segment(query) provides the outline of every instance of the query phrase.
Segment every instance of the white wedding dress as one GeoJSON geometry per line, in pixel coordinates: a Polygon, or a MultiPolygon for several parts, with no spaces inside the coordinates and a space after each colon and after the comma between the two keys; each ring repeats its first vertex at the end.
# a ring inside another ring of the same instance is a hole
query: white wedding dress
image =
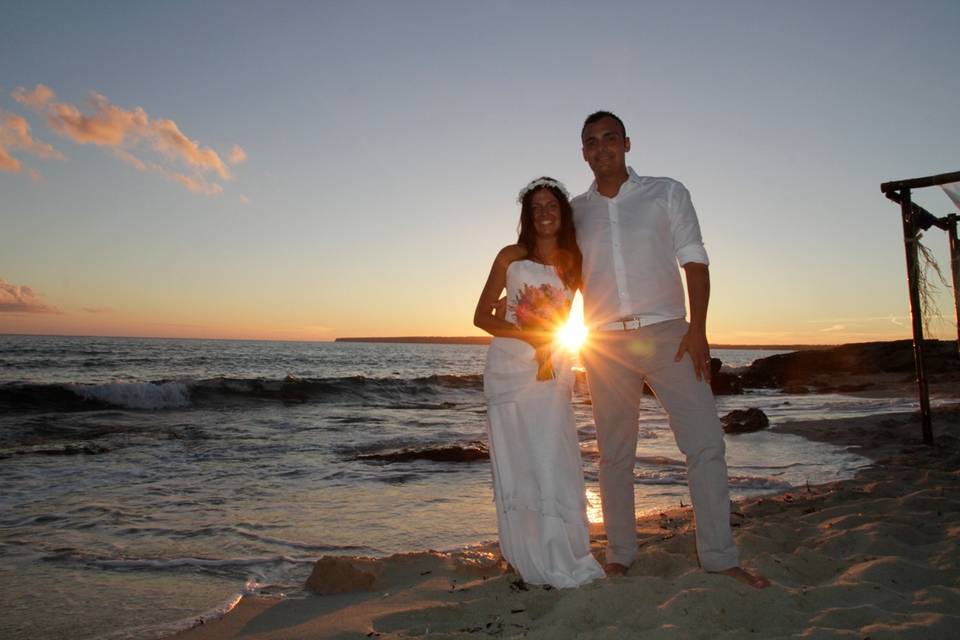
{"type": "MultiPolygon", "coordinates": [[[[536,381],[537,365],[532,347],[522,340],[494,337],[490,343],[484,375],[484,391],[488,404],[487,425],[501,553],[526,582],[563,588],[579,586],[605,574],[590,552],[585,492],[579,445],[571,404],[574,377],[567,356],[558,344],[553,348],[553,363],[556,379],[536,381]]],[[[508,321],[515,322],[512,306],[523,286],[548,284],[565,289],[553,267],[527,260],[510,263],[507,271],[508,321]]],[[[565,290],[571,300],[574,293],[565,290]]]]}

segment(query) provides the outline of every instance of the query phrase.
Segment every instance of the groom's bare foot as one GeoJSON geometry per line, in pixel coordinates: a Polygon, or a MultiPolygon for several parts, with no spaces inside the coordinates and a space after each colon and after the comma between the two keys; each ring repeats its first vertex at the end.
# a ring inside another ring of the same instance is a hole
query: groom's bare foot
{"type": "Polygon", "coordinates": [[[726,570],[715,572],[715,573],[731,577],[757,589],[763,589],[768,587],[772,584],[768,579],[758,574],[754,574],[738,566],[726,570]]]}
{"type": "Polygon", "coordinates": [[[604,570],[607,576],[625,576],[628,570],[628,567],[622,564],[613,562],[614,563],[608,563],[604,566],[604,570]]]}

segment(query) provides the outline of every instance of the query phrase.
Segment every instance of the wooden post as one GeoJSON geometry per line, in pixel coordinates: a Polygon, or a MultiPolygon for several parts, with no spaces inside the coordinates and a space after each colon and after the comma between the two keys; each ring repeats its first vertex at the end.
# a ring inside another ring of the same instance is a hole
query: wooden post
{"type": "Polygon", "coordinates": [[[957,343],[958,357],[960,357],[960,247],[958,241],[958,219],[960,219],[960,215],[956,214],[951,214],[946,217],[948,227],[949,247],[950,251],[952,279],[955,309],[955,318],[957,325],[957,343]]]}
{"type": "Polygon", "coordinates": [[[923,341],[923,312],[920,301],[917,227],[913,219],[911,191],[905,187],[900,193],[901,214],[903,225],[913,335],[913,344],[922,422],[923,443],[933,445],[932,426],[929,402],[929,392],[925,373],[923,341]]]}

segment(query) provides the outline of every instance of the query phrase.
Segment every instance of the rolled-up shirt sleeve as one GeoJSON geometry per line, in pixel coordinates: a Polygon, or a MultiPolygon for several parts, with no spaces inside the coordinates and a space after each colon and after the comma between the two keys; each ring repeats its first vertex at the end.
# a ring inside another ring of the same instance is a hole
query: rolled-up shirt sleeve
{"type": "Polygon", "coordinates": [[[688,190],[680,182],[675,182],[670,190],[668,211],[675,255],[680,266],[693,262],[709,265],[709,259],[703,244],[701,233],[696,213],[688,190]]]}

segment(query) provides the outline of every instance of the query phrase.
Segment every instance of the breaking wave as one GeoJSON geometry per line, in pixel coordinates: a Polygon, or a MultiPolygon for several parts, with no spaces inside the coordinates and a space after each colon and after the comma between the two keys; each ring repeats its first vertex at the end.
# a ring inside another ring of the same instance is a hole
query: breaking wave
{"type": "Polygon", "coordinates": [[[199,380],[140,382],[119,381],[105,384],[50,384],[12,383],[0,385],[0,410],[22,413],[85,411],[109,408],[140,410],[180,409],[195,406],[221,405],[254,400],[269,400],[287,402],[308,402],[439,409],[456,406],[449,400],[458,393],[477,394],[482,391],[482,375],[433,375],[419,378],[369,378],[360,376],[333,378],[298,378],[290,376],[283,379],[231,378],[222,377],[199,380]]]}

